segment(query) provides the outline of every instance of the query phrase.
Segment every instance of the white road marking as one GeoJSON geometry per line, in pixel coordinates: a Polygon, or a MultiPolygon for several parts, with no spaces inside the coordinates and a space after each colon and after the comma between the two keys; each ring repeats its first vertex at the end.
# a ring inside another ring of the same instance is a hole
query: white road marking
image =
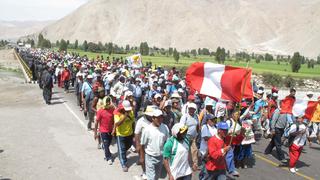
{"type": "MultiPolygon", "coordinates": [[[[60,97],[56,95],[55,94],[56,99],[57,97],[61,103],[65,105],[65,106],[68,110],[78,121],[82,127],[86,130],[87,130],[87,126],[77,115],[70,107],[67,103],[66,104],[62,97],[60,97]]],[[[92,134],[94,133],[90,131],[88,133],[92,134]]]]}

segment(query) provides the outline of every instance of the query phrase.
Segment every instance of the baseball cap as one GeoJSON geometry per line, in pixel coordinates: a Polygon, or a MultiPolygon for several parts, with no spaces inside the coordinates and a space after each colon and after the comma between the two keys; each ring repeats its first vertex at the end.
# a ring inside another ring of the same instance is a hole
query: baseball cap
{"type": "Polygon", "coordinates": [[[259,89],[257,92],[257,94],[263,94],[265,92],[263,90],[259,89]]]}
{"type": "Polygon", "coordinates": [[[157,93],[158,94],[155,94],[154,98],[157,99],[158,98],[162,98],[161,94],[157,93]]]}
{"type": "Polygon", "coordinates": [[[181,87],[180,89],[179,87],[178,92],[183,93],[184,91],[181,87]]]}
{"type": "Polygon", "coordinates": [[[88,79],[92,79],[93,77],[93,76],[89,74],[87,77],[88,79]]]}
{"type": "Polygon", "coordinates": [[[272,95],[274,97],[278,97],[278,94],[274,92],[272,95]]]}
{"type": "Polygon", "coordinates": [[[197,109],[197,105],[194,103],[190,103],[188,106],[188,108],[192,108],[197,109]]]}
{"type": "Polygon", "coordinates": [[[153,117],[158,117],[163,115],[162,111],[158,109],[155,109],[153,112],[153,117]]]}
{"type": "Polygon", "coordinates": [[[217,124],[217,128],[220,129],[224,130],[228,130],[229,127],[227,123],[225,122],[220,122],[217,124]]]}
{"type": "Polygon", "coordinates": [[[132,108],[129,101],[126,100],[122,102],[122,105],[126,112],[127,111],[131,111],[132,109],[132,108]]]}

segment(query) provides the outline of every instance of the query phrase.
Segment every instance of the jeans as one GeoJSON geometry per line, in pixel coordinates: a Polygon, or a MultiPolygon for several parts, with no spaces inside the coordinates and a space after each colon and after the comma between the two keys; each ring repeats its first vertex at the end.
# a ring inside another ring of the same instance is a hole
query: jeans
{"type": "Polygon", "coordinates": [[[101,140],[105,154],[105,160],[109,160],[112,159],[112,156],[109,148],[111,144],[112,140],[112,136],[111,133],[102,133],[100,134],[101,140]]]}
{"type": "Polygon", "coordinates": [[[157,157],[151,156],[147,154],[145,154],[145,158],[146,174],[148,180],[158,180],[160,176],[162,168],[163,157],[161,156],[157,157]]]}
{"type": "Polygon", "coordinates": [[[282,140],[281,139],[284,132],[284,129],[276,128],[275,129],[275,134],[272,138],[272,139],[269,144],[265,150],[265,154],[269,154],[271,153],[273,148],[276,147],[276,150],[279,160],[281,160],[285,159],[284,154],[281,148],[282,144],[282,140]]]}
{"type": "Polygon", "coordinates": [[[234,151],[233,153],[234,147],[231,147],[229,151],[227,153],[225,158],[229,174],[230,173],[231,173],[235,171],[236,170],[234,160],[234,151]]]}
{"type": "Polygon", "coordinates": [[[69,90],[69,80],[65,80],[64,83],[64,89],[65,91],[69,90]]]}
{"type": "Polygon", "coordinates": [[[224,170],[217,170],[213,171],[208,171],[206,177],[203,179],[208,180],[225,180],[227,179],[226,175],[226,171],[224,170]]]}
{"type": "Polygon", "coordinates": [[[119,156],[119,159],[122,167],[126,167],[127,165],[127,159],[126,154],[127,150],[131,147],[133,140],[133,136],[127,136],[121,137],[123,136],[117,136],[117,144],[119,156]]]}

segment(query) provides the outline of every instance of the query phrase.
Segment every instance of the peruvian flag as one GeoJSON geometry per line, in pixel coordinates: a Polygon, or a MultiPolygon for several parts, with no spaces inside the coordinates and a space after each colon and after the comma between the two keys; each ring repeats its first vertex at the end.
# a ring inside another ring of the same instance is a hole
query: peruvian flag
{"type": "Polygon", "coordinates": [[[318,102],[316,101],[300,100],[296,100],[293,106],[292,110],[292,114],[297,117],[303,115],[304,117],[305,118],[309,120],[311,119],[316,109],[318,102]]]}
{"type": "Polygon", "coordinates": [[[191,65],[187,70],[186,75],[186,82],[189,87],[194,90],[198,91],[199,94],[205,95],[221,99],[228,100],[236,102],[241,102],[241,98],[253,98],[253,93],[251,83],[251,75],[252,71],[249,69],[235,67],[217,64],[200,62],[196,62],[191,65]]]}

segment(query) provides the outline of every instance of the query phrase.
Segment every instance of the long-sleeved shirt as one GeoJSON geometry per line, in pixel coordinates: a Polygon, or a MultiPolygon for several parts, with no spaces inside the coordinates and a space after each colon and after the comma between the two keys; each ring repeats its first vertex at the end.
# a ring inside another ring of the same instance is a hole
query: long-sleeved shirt
{"type": "Polygon", "coordinates": [[[276,109],[273,114],[271,124],[271,130],[274,130],[275,128],[284,129],[287,125],[287,115],[285,114],[280,114],[280,110],[278,109],[276,109]]]}
{"type": "Polygon", "coordinates": [[[223,149],[225,146],[225,144],[223,140],[215,135],[208,140],[208,160],[206,164],[206,169],[210,171],[220,170],[224,170],[226,169],[226,165],[225,158],[223,154],[223,149]]]}

